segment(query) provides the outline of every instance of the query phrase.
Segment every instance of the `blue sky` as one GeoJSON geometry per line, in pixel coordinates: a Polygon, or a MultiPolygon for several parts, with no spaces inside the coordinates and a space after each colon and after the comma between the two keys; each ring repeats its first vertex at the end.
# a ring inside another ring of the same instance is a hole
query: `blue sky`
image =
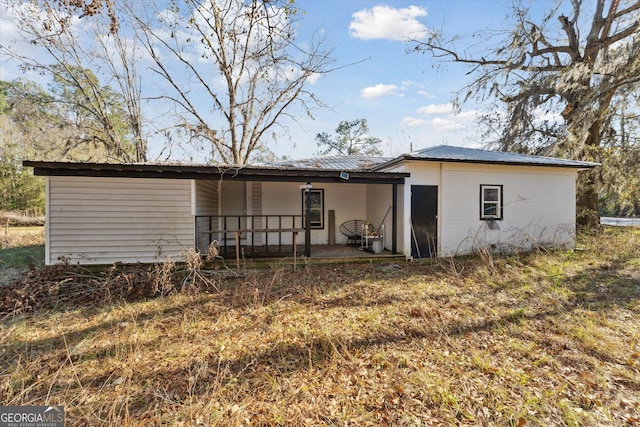
{"type": "MultiPolygon", "coordinates": [[[[465,67],[437,62],[428,55],[407,52],[413,45],[402,40],[409,36],[418,38],[428,30],[442,31],[448,35],[469,35],[478,31],[492,31],[510,27],[506,17],[510,9],[511,1],[489,0],[368,1],[360,0],[296,0],[295,4],[304,12],[299,27],[300,40],[308,39],[311,33],[319,30],[327,37],[329,46],[333,46],[336,70],[322,77],[309,88],[331,108],[313,110],[314,120],[304,116],[296,123],[288,124],[288,132],[279,132],[277,144],[269,147],[276,155],[292,158],[311,157],[318,149],[314,137],[320,131],[333,134],[340,121],[364,118],[368,120],[371,135],[382,139],[382,149],[385,155],[394,156],[416,149],[443,144],[472,147],[480,147],[482,142],[474,120],[477,106],[466,104],[458,115],[451,110],[450,102],[455,92],[463,88],[470,80],[465,67]]],[[[13,64],[7,63],[4,58],[0,68],[0,78],[6,80],[21,76],[13,64]]],[[[13,37],[14,27],[4,19],[0,19],[0,42],[5,43],[13,37]]],[[[536,7],[546,8],[552,4],[552,0],[541,0],[534,3],[536,7]]],[[[38,81],[38,76],[25,76],[38,81]]]]}
{"type": "Polygon", "coordinates": [[[321,78],[311,89],[333,108],[316,112],[315,121],[303,120],[301,127],[293,125],[290,129],[291,138],[295,140],[295,148],[289,143],[278,143],[274,150],[277,154],[298,157],[298,153],[311,154],[317,150],[314,139],[316,133],[324,131],[332,134],[340,121],[367,118],[371,135],[383,139],[383,150],[386,155],[396,155],[416,149],[443,144],[476,147],[482,144],[476,130],[474,105],[465,105],[459,114],[454,114],[449,104],[455,92],[469,82],[468,69],[458,65],[438,63],[427,55],[407,52],[412,44],[402,41],[411,29],[417,37],[426,29],[442,30],[447,34],[466,34],[485,29],[496,29],[509,26],[505,19],[509,6],[508,2],[475,0],[392,1],[388,2],[329,0],[299,0],[295,3],[306,11],[304,22],[307,29],[323,28],[331,45],[336,47],[334,54],[338,65],[354,64],[337,70],[321,78]]]}

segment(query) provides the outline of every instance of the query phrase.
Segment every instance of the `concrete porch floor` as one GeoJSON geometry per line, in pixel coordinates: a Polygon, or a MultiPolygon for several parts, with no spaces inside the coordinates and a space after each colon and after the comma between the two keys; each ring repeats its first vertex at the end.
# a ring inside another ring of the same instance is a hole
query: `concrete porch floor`
{"type": "MultiPolygon", "coordinates": [[[[311,255],[307,262],[314,264],[349,262],[400,261],[404,261],[406,258],[404,254],[393,254],[388,249],[376,254],[363,249],[358,245],[311,245],[311,255]]],[[[277,246],[270,247],[266,251],[264,246],[254,246],[252,252],[250,247],[242,247],[240,258],[252,260],[258,262],[287,258],[293,261],[293,249],[291,245],[283,245],[280,251],[277,246]]],[[[221,248],[221,255],[229,261],[235,260],[236,256],[235,251],[235,247],[227,247],[227,255],[224,254],[224,248],[221,248]]],[[[296,250],[296,258],[298,262],[304,262],[304,245],[297,245],[296,250]]]]}
{"type": "MultiPolygon", "coordinates": [[[[388,250],[384,250],[378,254],[363,249],[359,246],[349,245],[318,245],[314,246],[311,246],[311,258],[388,258],[390,257],[395,258],[400,257],[404,258],[404,254],[393,254],[388,250]]],[[[304,252],[304,248],[302,248],[302,253],[304,252]]]]}

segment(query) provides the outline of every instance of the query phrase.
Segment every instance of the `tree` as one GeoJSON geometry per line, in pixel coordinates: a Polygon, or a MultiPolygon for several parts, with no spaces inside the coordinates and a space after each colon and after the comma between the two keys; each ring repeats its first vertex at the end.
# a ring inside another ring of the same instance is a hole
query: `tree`
{"type": "Polygon", "coordinates": [[[253,163],[276,162],[280,158],[271,150],[267,146],[260,144],[251,152],[250,162],[253,163]]]}
{"type": "Polygon", "coordinates": [[[317,144],[321,149],[317,154],[324,155],[334,152],[344,155],[362,155],[379,156],[383,154],[378,147],[382,141],[376,137],[368,136],[369,129],[367,124],[367,120],[363,118],[350,121],[341,121],[335,131],[337,135],[334,138],[325,132],[319,133],[315,137],[317,144]]]}
{"type": "MultiPolygon", "coordinates": [[[[300,43],[297,39],[297,22],[300,16],[292,0],[172,0],[155,4],[151,2],[121,1],[34,0],[27,5],[20,0],[7,0],[13,3],[25,39],[44,47],[47,59],[53,59],[53,64],[70,64],[79,69],[100,70],[98,78],[118,91],[124,99],[138,155],[144,147],[142,133],[159,133],[166,136],[171,148],[177,139],[187,139],[195,144],[210,143],[213,157],[226,163],[241,165],[247,162],[252,151],[260,144],[266,144],[275,127],[284,125],[284,119],[294,119],[301,114],[311,114],[311,108],[323,105],[308,88],[309,84],[328,71],[331,50],[325,48],[325,41],[314,36],[310,42],[300,43]],[[166,84],[160,88],[157,79],[138,80],[142,60],[151,62],[151,69],[166,84]],[[79,27],[93,29],[93,45],[90,37],[79,37],[79,27]],[[141,98],[151,102],[145,113],[141,109],[141,98]],[[152,116],[161,123],[153,123],[152,116]]],[[[5,48],[0,48],[31,67],[53,73],[46,63],[5,48]]]]}
{"type": "MultiPolygon", "coordinates": [[[[0,81],[0,98],[1,102],[0,115],[3,119],[0,127],[2,131],[0,137],[7,153],[14,153],[19,152],[20,157],[42,159],[42,155],[56,150],[56,143],[53,139],[61,135],[60,128],[60,123],[52,96],[36,83],[26,80],[19,79],[12,81],[0,81]]],[[[10,156],[7,154],[4,160],[8,160],[10,156]]]]}
{"type": "MultiPolygon", "coordinates": [[[[542,18],[534,19],[529,9],[521,3],[514,4],[512,11],[514,25],[504,40],[487,40],[492,47],[481,51],[477,46],[455,47],[454,40],[445,40],[443,36],[435,33],[425,41],[414,41],[415,51],[428,53],[438,59],[468,65],[475,79],[459,92],[456,100],[458,104],[473,99],[491,102],[493,113],[486,114],[485,121],[491,134],[497,135],[493,142],[501,150],[550,154],[590,161],[601,161],[601,143],[612,114],[612,101],[623,93],[637,89],[640,79],[640,36],[639,1],[610,0],[597,0],[595,4],[578,0],[558,1],[542,18]]],[[[579,221],[584,224],[596,224],[598,213],[598,170],[581,173],[578,192],[579,221]]]]}
{"type": "MultiPolygon", "coordinates": [[[[33,175],[32,171],[27,168],[22,167],[22,163],[23,158],[19,146],[7,139],[3,138],[0,141],[0,211],[5,210],[17,210],[32,213],[38,215],[44,213],[45,199],[45,187],[42,177],[37,177],[33,175]]],[[[0,126],[4,127],[5,117],[0,116],[0,126]]]]}
{"type": "Polygon", "coordinates": [[[30,82],[19,81],[9,82],[0,81],[0,210],[19,210],[40,214],[44,212],[44,183],[42,178],[33,176],[30,170],[22,167],[22,161],[30,155],[40,151],[52,122],[51,117],[44,107],[49,98],[40,87],[30,82]]]}
{"type": "Polygon", "coordinates": [[[125,100],[109,86],[102,86],[96,76],[89,70],[81,69],[62,64],[51,67],[55,71],[54,80],[51,90],[56,102],[60,104],[64,115],[61,119],[63,126],[74,130],[73,134],[64,137],[64,147],[61,158],[76,157],[72,153],[82,153],[85,161],[121,161],[130,163],[141,159],[138,155],[136,146],[129,140],[130,128],[126,118],[125,100]]]}
{"type": "Polygon", "coordinates": [[[640,116],[638,112],[640,108],[640,95],[630,93],[625,97],[616,98],[612,104],[614,111],[606,125],[600,150],[604,165],[600,172],[602,185],[600,192],[601,212],[609,216],[636,216],[640,214],[640,116]]]}
{"type": "Polygon", "coordinates": [[[127,159],[135,150],[132,142],[111,146],[110,142],[115,139],[127,141],[128,128],[125,121],[120,97],[108,87],[98,87],[96,79],[83,85],[87,88],[91,86],[99,90],[101,103],[94,98],[86,98],[86,93],[93,93],[78,90],[78,85],[69,81],[93,75],[86,70],[78,70],[65,79],[57,78],[47,91],[34,82],[22,79],[10,81],[0,81],[0,209],[35,210],[39,212],[44,208],[44,181],[39,177],[34,177],[30,171],[22,167],[22,160],[37,160],[102,161],[117,159],[127,159]],[[107,117],[113,127],[108,129],[113,135],[105,135],[105,126],[97,121],[100,116],[107,117]],[[92,109],[107,108],[105,112],[95,115],[92,109]],[[128,149],[124,154],[117,150],[128,149]]]}
{"type": "Polygon", "coordinates": [[[93,1],[89,3],[72,0],[37,0],[27,3],[16,0],[7,0],[8,10],[22,37],[21,41],[42,48],[37,54],[26,55],[18,45],[0,45],[0,53],[19,61],[25,69],[51,76],[57,85],[63,85],[69,97],[88,104],[74,106],[75,111],[85,110],[85,116],[92,115],[93,137],[91,141],[81,137],[76,139],[77,143],[97,143],[103,145],[110,161],[135,162],[145,162],[147,158],[147,144],[144,132],[144,119],[141,109],[141,83],[138,73],[139,56],[135,44],[123,34],[122,26],[118,19],[114,3],[110,1],[93,1]],[[80,19],[91,19],[90,25],[79,26],[80,19]],[[114,102],[122,108],[116,115],[113,110],[114,102]],[[125,138],[121,127],[123,123],[127,125],[125,138]],[[108,84],[103,84],[101,80],[113,83],[113,88],[108,84]],[[96,76],[94,70],[100,70],[100,76],[96,76]]]}
{"type": "Polygon", "coordinates": [[[173,0],[168,10],[158,11],[150,18],[130,9],[130,14],[140,29],[138,36],[155,64],[153,69],[167,84],[167,91],[159,97],[170,102],[176,107],[177,125],[185,130],[191,139],[210,143],[215,156],[224,163],[242,165],[248,161],[252,152],[269,136],[269,131],[275,127],[286,117],[293,118],[296,107],[301,112],[309,114],[312,106],[321,104],[314,94],[307,89],[309,83],[328,71],[327,67],[331,60],[323,40],[313,40],[305,46],[296,42],[296,23],[299,15],[290,0],[209,0],[204,2],[192,0],[173,0]]]}

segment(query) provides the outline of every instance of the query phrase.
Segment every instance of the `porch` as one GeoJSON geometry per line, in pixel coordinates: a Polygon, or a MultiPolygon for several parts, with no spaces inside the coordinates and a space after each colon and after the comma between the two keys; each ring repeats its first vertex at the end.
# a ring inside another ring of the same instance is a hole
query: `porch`
{"type": "Polygon", "coordinates": [[[394,254],[389,250],[385,249],[378,253],[375,253],[365,250],[359,245],[347,245],[342,244],[338,245],[317,245],[313,247],[313,255],[312,262],[318,264],[341,262],[355,263],[356,262],[391,261],[406,261],[405,255],[401,253],[394,254]]]}
{"type": "Polygon", "coordinates": [[[203,254],[212,243],[217,242],[219,252],[225,259],[231,256],[252,258],[259,257],[269,257],[296,256],[299,251],[300,244],[298,235],[305,232],[303,215],[292,214],[284,215],[195,215],[196,246],[203,254]]]}
{"type": "Polygon", "coordinates": [[[364,255],[368,258],[397,252],[402,243],[397,240],[402,236],[398,222],[398,189],[408,174],[401,173],[322,170],[314,163],[307,169],[259,169],[260,175],[249,176],[246,169],[239,169],[237,174],[220,180],[197,179],[192,182],[192,213],[195,218],[195,245],[203,254],[212,242],[217,242],[220,255],[228,260],[294,257],[304,255],[306,259],[327,258],[345,256],[354,259],[364,255]],[[384,241],[370,237],[364,241],[377,248],[375,255],[353,246],[347,254],[328,251],[329,247],[338,248],[353,241],[339,230],[340,225],[353,219],[371,225],[371,233],[384,232],[384,241]]]}
{"type": "MultiPolygon", "coordinates": [[[[346,243],[336,244],[334,238],[330,244],[312,244],[306,241],[310,233],[306,233],[304,215],[290,214],[287,215],[195,215],[196,245],[203,254],[212,243],[216,242],[220,256],[228,260],[235,259],[238,265],[242,259],[292,258],[294,262],[302,255],[315,260],[328,263],[348,259],[352,262],[389,258],[404,259],[404,254],[396,254],[385,248],[384,233],[374,236],[380,243],[373,248],[371,236],[365,236],[354,243],[346,243]]],[[[330,233],[336,233],[336,224],[330,221],[328,227],[330,233]]]]}

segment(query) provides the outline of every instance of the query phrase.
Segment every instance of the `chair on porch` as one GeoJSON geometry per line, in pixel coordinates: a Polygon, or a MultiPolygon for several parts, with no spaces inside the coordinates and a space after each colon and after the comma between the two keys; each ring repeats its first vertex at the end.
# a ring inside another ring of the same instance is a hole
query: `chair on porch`
{"type": "Polygon", "coordinates": [[[355,245],[360,244],[362,237],[362,232],[363,228],[368,222],[364,220],[350,220],[345,222],[340,225],[339,229],[342,234],[347,237],[346,245],[353,244],[355,245]]]}

